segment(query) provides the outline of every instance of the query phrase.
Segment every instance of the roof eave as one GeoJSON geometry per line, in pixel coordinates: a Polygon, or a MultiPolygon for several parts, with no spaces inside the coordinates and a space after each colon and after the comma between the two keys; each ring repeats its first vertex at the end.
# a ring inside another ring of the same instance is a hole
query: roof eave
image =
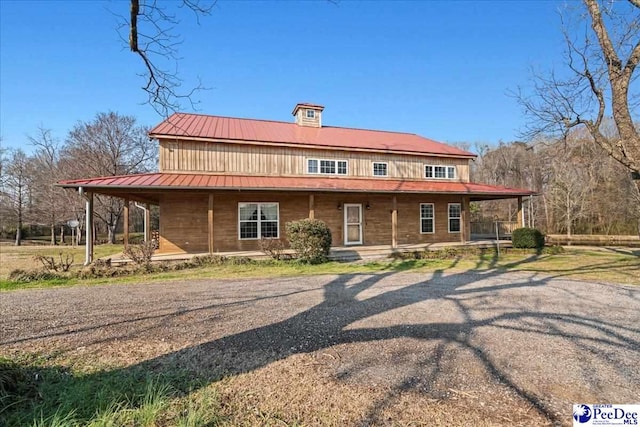
{"type": "Polygon", "coordinates": [[[433,194],[444,195],[448,194],[465,195],[480,197],[502,197],[507,198],[514,197],[535,195],[535,193],[529,191],[501,192],[447,191],[409,190],[377,190],[374,192],[368,189],[348,189],[324,187],[325,188],[313,187],[253,187],[249,186],[245,187],[204,187],[182,186],[168,186],[164,185],[152,186],[112,185],[98,185],[79,183],[57,183],[53,185],[68,189],[81,188],[89,188],[105,190],[116,190],[169,191],[209,191],[213,190],[226,191],[284,191],[307,192],[328,192],[351,193],[374,193],[395,194],[399,193],[412,194],[433,194]]]}

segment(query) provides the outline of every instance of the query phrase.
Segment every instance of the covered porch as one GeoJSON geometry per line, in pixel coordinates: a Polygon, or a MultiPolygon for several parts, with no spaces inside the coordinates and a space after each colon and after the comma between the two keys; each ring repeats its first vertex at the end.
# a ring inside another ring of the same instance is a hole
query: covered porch
{"type": "MultiPolygon", "coordinates": [[[[346,258],[349,253],[355,259],[364,259],[372,254],[388,253],[482,243],[472,243],[469,205],[471,201],[511,198],[517,198],[520,211],[523,197],[532,193],[526,190],[457,182],[406,181],[333,178],[329,179],[168,174],[145,174],[62,182],[62,187],[77,188],[86,199],[87,229],[86,263],[93,262],[93,241],[91,234],[93,219],[93,194],[102,194],[125,199],[125,208],[123,229],[125,246],[129,243],[128,211],[132,202],[160,206],[160,247],[155,258],[189,256],[196,254],[230,254],[259,255],[259,235],[245,235],[246,230],[262,227],[258,212],[265,204],[275,215],[275,233],[266,237],[283,238],[285,222],[306,218],[321,219],[332,229],[334,257],[346,258]],[[244,209],[253,212],[253,218],[244,218],[244,209]]],[[[147,226],[145,234],[148,240],[150,231],[147,226]]],[[[522,225],[521,214],[517,225],[522,225]]]]}

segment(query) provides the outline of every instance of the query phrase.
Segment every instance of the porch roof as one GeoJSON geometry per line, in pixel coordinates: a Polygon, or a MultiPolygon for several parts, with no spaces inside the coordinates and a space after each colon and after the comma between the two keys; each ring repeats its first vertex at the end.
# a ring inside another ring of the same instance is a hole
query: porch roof
{"type": "Polygon", "coordinates": [[[77,188],[82,187],[89,191],[120,196],[130,193],[195,190],[193,191],[212,190],[272,191],[288,191],[393,193],[416,193],[469,195],[471,200],[480,200],[510,198],[536,194],[530,190],[475,183],[427,180],[403,180],[372,178],[314,177],[299,176],[293,177],[199,174],[171,173],[149,173],[143,174],[104,177],[61,181],[58,185],[65,188],[77,188]]]}

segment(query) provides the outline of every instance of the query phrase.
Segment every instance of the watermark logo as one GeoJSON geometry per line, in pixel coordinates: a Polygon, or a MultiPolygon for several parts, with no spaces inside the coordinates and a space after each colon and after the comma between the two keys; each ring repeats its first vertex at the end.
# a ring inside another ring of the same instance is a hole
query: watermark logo
{"type": "Polygon", "coordinates": [[[573,417],[575,421],[581,424],[586,423],[591,420],[592,416],[592,411],[590,405],[581,404],[577,404],[579,405],[574,405],[573,412],[573,417]]]}
{"type": "Polygon", "coordinates": [[[640,416],[640,404],[630,405],[604,404],[573,404],[573,427],[602,426],[639,426],[640,416]]]}

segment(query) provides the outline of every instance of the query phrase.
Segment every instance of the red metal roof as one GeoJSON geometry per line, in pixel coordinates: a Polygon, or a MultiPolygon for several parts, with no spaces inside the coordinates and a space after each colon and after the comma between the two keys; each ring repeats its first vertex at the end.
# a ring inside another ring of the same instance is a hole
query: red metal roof
{"type": "Polygon", "coordinates": [[[323,126],[319,128],[303,126],[293,123],[181,113],[175,113],[151,130],[149,136],[157,138],[199,138],[215,140],[232,140],[308,146],[320,148],[377,150],[415,154],[472,158],[476,156],[472,153],[413,134],[407,133],[323,126]]]}
{"type": "Polygon", "coordinates": [[[309,108],[318,109],[321,111],[324,110],[324,106],[318,104],[306,103],[297,103],[292,112],[292,115],[295,115],[296,111],[300,108],[309,107],[309,108]]]}
{"type": "Polygon", "coordinates": [[[210,190],[214,189],[225,190],[278,190],[301,191],[356,192],[385,193],[416,193],[453,194],[501,198],[531,195],[536,193],[529,190],[483,184],[443,181],[374,179],[363,178],[255,176],[165,173],[144,174],[60,181],[59,186],[70,188],[82,187],[106,190],[210,190]]]}

